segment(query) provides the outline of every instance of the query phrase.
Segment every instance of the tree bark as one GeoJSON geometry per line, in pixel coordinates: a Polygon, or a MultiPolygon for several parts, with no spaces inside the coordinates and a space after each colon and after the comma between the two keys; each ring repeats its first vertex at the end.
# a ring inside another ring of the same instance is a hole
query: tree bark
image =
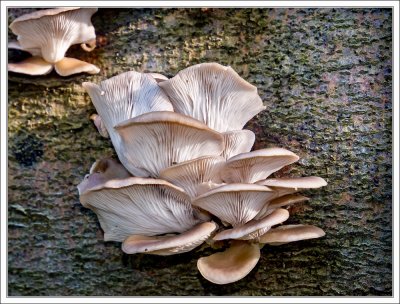
{"type": "MultiPolygon", "coordinates": [[[[92,17],[96,30],[98,47],[91,53],[80,52],[79,47],[72,47],[69,54],[97,65],[102,69],[99,75],[76,75],[63,78],[54,73],[39,78],[9,73],[8,92],[8,211],[8,290],[10,296],[342,296],[392,295],[392,285],[392,16],[391,9],[280,8],[274,9],[151,9],[103,8],[92,17]],[[304,193],[312,200],[289,209],[292,215],[287,223],[305,223],[319,226],[327,232],[324,238],[262,249],[262,257],[254,270],[239,282],[222,286],[215,285],[202,278],[196,267],[197,259],[214,251],[209,248],[202,248],[182,255],[163,257],[138,254],[126,255],[121,251],[119,243],[104,243],[96,215],[80,204],[76,187],[95,160],[114,153],[110,141],[101,137],[88,117],[96,111],[81,85],[83,81],[98,82],[125,71],[158,72],[171,77],[183,68],[202,62],[215,62],[231,66],[245,79],[257,87],[267,109],[246,125],[257,134],[254,149],[277,146],[286,148],[298,154],[302,160],[280,172],[278,176],[320,176],[328,181],[328,187],[304,193]]],[[[23,11],[17,9],[9,9],[10,22],[23,11]]],[[[10,61],[20,59],[21,53],[9,52],[10,61]]],[[[9,39],[16,39],[10,32],[9,39]]]]}

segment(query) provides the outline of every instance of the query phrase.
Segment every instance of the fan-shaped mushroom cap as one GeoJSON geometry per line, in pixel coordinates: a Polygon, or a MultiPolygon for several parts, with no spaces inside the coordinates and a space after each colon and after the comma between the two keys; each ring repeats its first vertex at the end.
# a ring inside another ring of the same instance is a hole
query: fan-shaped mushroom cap
{"type": "Polygon", "coordinates": [[[273,198],[275,194],[269,189],[262,186],[251,184],[229,184],[214,189],[196,198],[192,202],[192,204],[208,211],[222,220],[229,223],[234,227],[242,225],[253,219],[266,203],[273,198]]]}
{"type": "Polygon", "coordinates": [[[24,15],[14,20],[10,26],[11,30],[18,36],[18,40],[23,49],[40,49],[43,57],[48,63],[56,63],[64,57],[66,52],[71,45],[83,43],[95,39],[95,30],[91,22],[91,17],[97,10],[97,8],[83,8],[72,7],[68,8],[56,8],[36,11],[32,13],[24,15]]]}
{"type": "Polygon", "coordinates": [[[309,199],[309,198],[300,195],[288,194],[290,195],[285,195],[281,197],[276,198],[270,201],[268,205],[267,203],[254,218],[256,220],[263,218],[267,215],[271,213],[276,209],[285,206],[305,201],[309,199]]]}
{"type": "Polygon", "coordinates": [[[253,183],[266,178],[273,173],[279,170],[283,167],[297,161],[300,158],[294,153],[282,148],[268,148],[245,153],[243,153],[228,159],[220,174],[223,181],[227,183],[253,183]]]}
{"type": "Polygon", "coordinates": [[[118,124],[115,128],[122,138],[124,149],[127,153],[126,157],[130,161],[125,167],[134,175],[139,175],[135,173],[135,168],[142,168],[150,172],[152,177],[158,177],[160,171],[175,164],[179,163],[206,155],[217,156],[221,154],[223,149],[223,139],[221,134],[209,128],[204,124],[197,120],[174,112],[151,112],[128,120],[118,124]]]}
{"type": "Polygon", "coordinates": [[[128,237],[122,244],[122,250],[126,253],[130,254],[139,253],[145,253],[159,255],[170,255],[182,253],[190,251],[201,244],[210,237],[211,233],[217,229],[217,225],[213,222],[205,222],[195,226],[189,230],[178,235],[166,236],[151,236],[133,235],[128,237]]]}
{"type": "Polygon", "coordinates": [[[244,129],[240,130],[230,131],[222,133],[224,138],[225,148],[222,155],[226,160],[230,158],[241,153],[245,153],[250,151],[255,141],[255,133],[249,130],[244,129]]]}
{"type": "Polygon", "coordinates": [[[266,109],[257,93],[257,88],[244,80],[230,67],[225,67],[216,63],[203,63],[192,66],[180,71],[177,75],[170,79],[159,83],[160,87],[168,94],[176,112],[184,114],[195,118],[205,123],[211,128],[220,132],[224,132],[234,130],[240,130],[250,119],[261,111],[266,109]]]}
{"type": "Polygon", "coordinates": [[[290,188],[295,190],[300,189],[310,189],[319,188],[327,185],[326,181],[320,177],[312,176],[307,177],[289,178],[272,178],[256,182],[256,184],[263,185],[270,187],[286,188],[290,188]]]}
{"type": "Polygon", "coordinates": [[[94,65],[77,59],[73,58],[64,57],[64,58],[55,63],[55,69],[57,73],[61,76],[67,76],[80,73],[85,72],[89,74],[96,74],[100,72],[100,69],[94,65]]]}
{"type": "Polygon", "coordinates": [[[315,226],[309,225],[283,225],[276,228],[271,229],[266,233],[260,237],[260,243],[267,243],[273,245],[278,245],[296,241],[317,238],[322,237],[326,234],[322,229],[315,226]]]}
{"type": "Polygon", "coordinates": [[[98,216],[101,226],[105,232],[104,237],[105,241],[122,241],[129,236],[138,234],[148,236],[170,233],[180,233],[188,230],[200,222],[195,216],[190,200],[186,193],[181,189],[165,181],[156,179],[132,177],[124,179],[116,180],[115,179],[104,182],[100,178],[100,182],[91,181],[92,178],[99,178],[94,174],[88,176],[89,187],[78,186],[80,193],[80,201],[84,206],[93,210],[98,216]]]}
{"type": "Polygon", "coordinates": [[[256,265],[260,257],[260,250],[258,244],[253,244],[243,241],[236,241],[232,243],[231,247],[224,251],[213,254],[207,257],[203,257],[198,260],[197,265],[198,268],[203,277],[216,284],[226,284],[238,281],[246,276],[256,265]]]}
{"type": "Polygon", "coordinates": [[[186,161],[162,170],[160,173],[160,178],[168,181],[184,189],[192,199],[198,195],[197,190],[198,186],[203,183],[213,181],[219,181],[217,177],[224,158],[220,156],[205,156],[192,160],[186,161]]]}
{"type": "MultiPolygon", "coordinates": [[[[172,106],[164,92],[158,87],[157,83],[153,77],[147,74],[130,71],[113,77],[102,82],[98,85],[88,82],[82,84],[88,93],[109,135],[120,160],[127,168],[132,168],[125,155],[128,153],[123,150],[120,137],[113,127],[117,124],[142,114],[154,111],[173,111],[172,106]]],[[[134,168],[132,173],[137,176],[145,177],[150,175],[147,171],[139,168],[134,168]]]]}
{"type": "Polygon", "coordinates": [[[8,71],[12,72],[25,74],[30,75],[44,75],[50,73],[53,69],[53,65],[47,62],[41,58],[39,57],[31,57],[17,63],[8,63],[8,71]]]}
{"type": "Polygon", "coordinates": [[[259,220],[254,219],[243,225],[230,229],[225,230],[218,233],[213,237],[213,241],[214,240],[239,239],[246,240],[257,238],[265,233],[273,226],[281,223],[285,221],[289,218],[289,212],[284,209],[277,209],[267,216],[259,220]]]}

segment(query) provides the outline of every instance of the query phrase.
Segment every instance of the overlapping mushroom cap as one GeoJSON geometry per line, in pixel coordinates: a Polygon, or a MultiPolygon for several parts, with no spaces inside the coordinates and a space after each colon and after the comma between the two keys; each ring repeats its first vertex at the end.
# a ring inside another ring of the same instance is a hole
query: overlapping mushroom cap
{"type": "Polygon", "coordinates": [[[49,73],[54,67],[59,75],[66,76],[77,73],[84,72],[95,74],[101,71],[96,66],[73,58],[66,58],[65,55],[70,46],[76,44],[80,44],[85,51],[90,51],[94,49],[95,45],[95,30],[91,22],[91,16],[98,10],[95,8],[65,7],[67,8],[56,8],[41,10],[21,16],[13,21],[10,25],[10,29],[17,35],[18,43],[10,43],[9,47],[24,50],[35,56],[19,63],[9,64],[8,69],[10,71],[32,75],[40,75],[49,73]]]}
{"type": "Polygon", "coordinates": [[[226,67],[216,63],[204,63],[192,66],[181,71],[174,77],[159,84],[161,88],[165,91],[170,98],[176,112],[184,114],[200,120],[206,124],[212,129],[222,132],[237,130],[241,130],[250,119],[261,111],[265,109],[261,99],[257,93],[257,88],[244,80],[230,67],[226,67]]]}

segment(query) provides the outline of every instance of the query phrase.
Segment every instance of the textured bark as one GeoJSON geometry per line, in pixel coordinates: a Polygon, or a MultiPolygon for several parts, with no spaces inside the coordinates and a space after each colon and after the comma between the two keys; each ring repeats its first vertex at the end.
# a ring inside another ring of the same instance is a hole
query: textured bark
{"type": "MultiPolygon", "coordinates": [[[[69,53],[101,67],[100,75],[78,75],[62,78],[54,73],[39,78],[9,73],[8,148],[9,157],[8,204],[8,273],[9,295],[94,296],[240,295],[245,296],[344,296],[391,295],[392,291],[392,112],[391,60],[392,56],[392,16],[391,9],[101,9],[92,17],[97,33],[98,48],[89,54],[74,46],[69,53]],[[326,188],[305,192],[312,199],[291,209],[290,223],[305,223],[319,226],[327,232],[325,238],[275,247],[264,246],[259,264],[244,280],[224,286],[217,286],[203,279],[196,269],[197,258],[210,254],[212,249],[200,249],[179,256],[161,257],[140,254],[129,256],[122,252],[118,243],[104,243],[96,215],[80,205],[76,187],[96,159],[114,153],[110,142],[99,135],[88,117],[95,111],[90,99],[81,86],[82,81],[96,82],[128,70],[159,72],[171,76],[186,67],[198,63],[213,61],[232,66],[245,79],[257,86],[267,109],[246,125],[256,133],[255,149],[276,146],[284,147],[300,155],[303,159],[278,174],[282,176],[321,176],[329,182],[326,188]]],[[[21,9],[10,9],[10,22],[21,13],[21,9]]],[[[22,53],[9,52],[10,61],[22,58],[22,53]]]]}

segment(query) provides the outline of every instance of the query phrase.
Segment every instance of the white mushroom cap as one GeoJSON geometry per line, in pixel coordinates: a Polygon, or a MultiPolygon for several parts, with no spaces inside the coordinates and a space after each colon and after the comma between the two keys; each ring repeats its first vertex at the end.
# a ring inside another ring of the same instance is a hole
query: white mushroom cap
{"type": "Polygon", "coordinates": [[[204,124],[197,120],[177,113],[176,112],[154,112],[141,115],[118,124],[115,128],[121,137],[124,150],[129,161],[126,167],[133,175],[137,175],[134,168],[142,168],[148,171],[152,177],[158,177],[160,171],[175,164],[203,156],[216,156],[220,155],[223,149],[223,139],[221,134],[209,128],[204,124]]]}
{"type": "Polygon", "coordinates": [[[223,221],[230,223],[234,227],[242,225],[253,219],[266,203],[274,197],[274,192],[266,187],[252,184],[229,184],[214,189],[196,198],[192,202],[192,204],[206,210],[216,216],[223,221]]]}
{"type": "Polygon", "coordinates": [[[122,250],[126,253],[130,254],[139,253],[143,253],[159,255],[170,255],[182,253],[190,251],[200,245],[209,238],[213,231],[217,230],[217,225],[213,222],[205,222],[195,226],[189,230],[178,235],[158,236],[151,236],[133,235],[128,237],[122,244],[122,250]]]}
{"type": "Polygon", "coordinates": [[[203,63],[192,66],[180,71],[177,75],[170,79],[159,83],[160,87],[168,94],[176,112],[184,114],[195,118],[205,123],[211,128],[220,132],[224,132],[234,130],[240,130],[250,119],[261,111],[266,109],[257,93],[257,88],[244,80],[230,67],[225,67],[216,63],[203,63]]]}
{"type": "Polygon", "coordinates": [[[55,69],[57,73],[61,76],[67,76],[84,72],[90,74],[96,74],[100,72],[100,69],[94,65],[77,59],[73,58],[64,57],[64,58],[55,63],[55,69]]]}
{"type": "Polygon", "coordinates": [[[228,159],[220,174],[223,181],[227,183],[253,183],[266,178],[273,173],[279,170],[283,167],[297,161],[300,158],[294,153],[282,148],[268,148],[245,153],[243,153],[228,159]]]}
{"type": "MultiPolygon", "coordinates": [[[[126,157],[127,152],[122,149],[120,137],[113,127],[117,124],[142,114],[154,111],[173,111],[172,106],[167,97],[159,87],[153,77],[147,74],[130,71],[113,77],[102,82],[98,85],[88,82],[82,84],[90,96],[95,107],[102,120],[104,126],[110,136],[111,140],[120,160],[127,168],[132,167],[126,157]]],[[[138,168],[134,168],[132,173],[137,176],[145,177],[150,175],[148,171],[138,168]]]]}
{"type": "Polygon", "coordinates": [[[269,202],[269,204],[266,204],[255,217],[256,220],[263,218],[267,215],[271,213],[276,209],[285,206],[290,205],[308,200],[309,198],[300,195],[288,194],[290,195],[285,195],[274,199],[269,202]]]}
{"type": "Polygon", "coordinates": [[[224,158],[220,156],[206,156],[187,161],[186,161],[162,170],[160,173],[160,178],[168,181],[184,189],[192,199],[198,195],[197,190],[198,186],[204,183],[214,181],[218,181],[218,174],[222,164],[224,162],[224,158]]]}
{"type": "Polygon", "coordinates": [[[26,59],[21,62],[15,63],[8,63],[8,71],[12,72],[25,74],[30,75],[44,75],[50,73],[53,69],[53,65],[49,63],[48,63],[41,58],[39,57],[31,57],[26,59]]]}
{"type": "Polygon", "coordinates": [[[78,186],[82,205],[93,210],[97,214],[101,226],[105,233],[104,236],[105,241],[122,241],[131,235],[142,235],[149,236],[170,233],[180,233],[188,230],[200,222],[195,216],[188,195],[183,190],[165,181],[156,179],[132,177],[123,179],[113,179],[105,182],[98,174],[92,174],[87,177],[90,187],[83,187],[82,184],[78,186]]]}
{"type": "Polygon", "coordinates": [[[95,39],[95,30],[91,22],[91,17],[97,10],[97,8],[80,8],[72,7],[70,8],[58,8],[35,11],[35,12],[21,16],[13,21],[10,26],[11,30],[16,34],[23,49],[40,49],[43,57],[48,63],[56,63],[64,57],[66,52],[71,45],[83,43],[95,39]]]}
{"type": "Polygon", "coordinates": [[[248,275],[252,269],[256,266],[260,257],[260,250],[257,244],[253,244],[243,241],[236,241],[232,243],[231,247],[223,252],[219,252],[206,257],[200,258],[197,263],[197,267],[204,278],[216,284],[226,284],[238,281],[248,275]]]}
{"type": "Polygon", "coordinates": [[[321,229],[315,226],[309,225],[283,225],[276,228],[271,229],[266,233],[260,237],[260,243],[267,243],[273,245],[279,245],[287,243],[301,240],[317,238],[325,236],[325,232],[321,229]]]}
{"type": "Polygon", "coordinates": [[[225,148],[222,155],[226,160],[232,157],[241,153],[245,153],[250,151],[255,141],[255,133],[249,130],[244,129],[240,130],[230,131],[222,133],[224,137],[225,148]]]}
{"type": "Polygon", "coordinates": [[[281,223],[285,221],[289,218],[289,212],[284,209],[277,209],[267,216],[259,220],[254,219],[243,225],[230,229],[225,230],[218,233],[213,237],[213,241],[214,240],[239,239],[246,240],[257,238],[265,233],[273,226],[281,223]]]}

